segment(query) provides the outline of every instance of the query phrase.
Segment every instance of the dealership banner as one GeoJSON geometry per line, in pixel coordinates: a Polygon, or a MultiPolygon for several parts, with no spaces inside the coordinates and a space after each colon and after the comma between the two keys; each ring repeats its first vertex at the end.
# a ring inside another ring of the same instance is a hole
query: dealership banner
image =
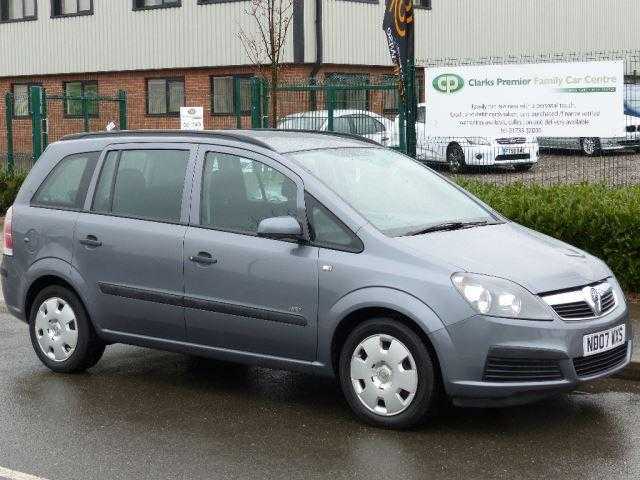
{"type": "Polygon", "coordinates": [[[461,136],[490,137],[519,136],[546,137],[619,137],[625,135],[624,65],[622,61],[605,61],[600,62],[470,66],[426,69],[426,131],[429,136],[461,136]]]}
{"type": "Polygon", "coordinates": [[[399,81],[400,94],[404,99],[404,87],[405,75],[408,61],[414,57],[415,44],[414,33],[414,19],[413,0],[386,0],[385,7],[385,13],[383,21],[383,28],[387,40],[390,56],[395,68],[395,73],[399,76],[400,82],[399,81]]]}

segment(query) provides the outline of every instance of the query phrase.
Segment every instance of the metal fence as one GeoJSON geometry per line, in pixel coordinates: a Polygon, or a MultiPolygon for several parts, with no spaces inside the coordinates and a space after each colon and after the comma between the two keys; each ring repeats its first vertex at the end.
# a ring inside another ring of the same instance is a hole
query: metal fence
{"type": "Polygon", "coordinates": [[[356,135],[373,140],[385,146],[407,152],[407,139],[405,134],[406,114],[405,104],[398,93],[398,86],[396,78],[392,76],[382,76],[372,79],[368,76],[353,74],[330,74],[322,78],[304,82],[282,82],[274,89],[269,88],[267,83],[256,80],[253,87],[252,116],[252,125],[255,129],[268,127],[282,129],[322,131],[356,135]]]}
{"type": "Polygon", "coordinates": [[[5,93],[4,138],[0,138],[0,158],[6,170],[28,170],[37,159],[50,142],[56,141],[66,135],[74,133],[102,130],[111,122],[120,129],[127,129],[127,94],[121,90],[115,97],[94,95],[90,93],[70,94],[50,94],[39,86],[30,86],[27,98],[16,98],[12,92],[5,93]]]}
{"type": "Polygon", "coordinates": [[[496,57],[469,59],[448,58],[423,62],[426,68],[489,65],[581,62],[611,60],[623,60],[625,68],[625,91],[626,135],[618,138],[593,138],[580,136],[578,132],[574,138],[529,138],[522,136],[513,136],[501,138],[432,137],[425,127],[425,109],[423,104],[418,110],[417,133],[417,158],[452,176],[499,184],[519,182],[547,185],[566,183],[602,183],[614,186],[640,184],[640,117],[632,115],[632,110],[640,112],[640,51],[621,51],[524,56],[496,57]]]}

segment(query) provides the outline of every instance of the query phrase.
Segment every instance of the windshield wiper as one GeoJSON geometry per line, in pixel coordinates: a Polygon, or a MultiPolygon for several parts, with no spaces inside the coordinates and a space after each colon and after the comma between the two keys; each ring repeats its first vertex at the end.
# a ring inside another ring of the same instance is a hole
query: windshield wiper
{"type": "Polygon", "coordinates": [[[490,223],[484,219],[483,221],[467,222],[447,222],[438,224],[407,233],[405,236],[415,236],[434,232],[443,231],[450,231],[463,229],[478,226],[482,226],[487,225],[490,223]]]}

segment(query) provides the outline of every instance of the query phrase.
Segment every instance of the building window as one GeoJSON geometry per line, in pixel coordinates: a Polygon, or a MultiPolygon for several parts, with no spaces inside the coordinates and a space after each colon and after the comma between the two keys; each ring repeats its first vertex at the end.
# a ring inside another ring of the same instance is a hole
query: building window
{"type": "Polygon", "coordinates": [[[142,10],[160,8],[181,7],[181,0],[133,0],[133,10],[142,10]]]}
{"type": "Polygon", "coordinates": [[[221,76],[217,77],[211,77],[211,110],[213,115],[233,115],[237,113],[241,115],[249,115],[251,112],[251,100],[252,94],[251,81],[251,77],[247,76],[221,76]]]}
{"type": "Polygon", "coordinates": [[[65,116],[70,117],[84,117],[83,103],[86,105],[86,115],[92,117],[96,117],[99,115],[98,106],[98,81],[72,81],[64,83],[65,109],[65,116]],[[83,102],[83,97],[90,100],[83,102]]]}
{"type": "Polygon", "coordinates": [[[31,86],[36,86],[39,84],[31,83],[22,83],[20,84],[14,84],[12,88],[13,100],[13,114],[14,118],[21,118],[28,117],[30,114],[29,108],[30,104],[30,96],[29,91],[31,86]]]}
{"type": "Polygon", "coordinates": [[[333,108],[340,109],[369,110],[369,91],[366,87],[369,83],[369,78],[368,74],[350,74],[328,73],[326,80],[327,84],[344,87],[345,86],[353,85],[355,89],[341,89],[336,91],[336,103],[333,108]]]}
{"type": "Polygon", "coordinates": [[[432,9],[432,0],[414,0],[414,7],[417,8],[428,9],[432,9]]]}
{"type": "Polygon", "coordinates": [[[185,106],[185,87],[183,78],[155,78],[151,79],[147,79],[147,114],[151,115],[166,116],[179,115],[181,107],[185,106]]]}
{"type": "Polygon", "coordinates": [[[51,5],[51,18],[60,17],[87,15],[93,15],[93,0],[52,0],[51,5]]]}
{"type": "Polygon", "coordinates": [[[36,0],[0,0],[0,22],[28,21],[37,19],[37,13],[36,0]]]}

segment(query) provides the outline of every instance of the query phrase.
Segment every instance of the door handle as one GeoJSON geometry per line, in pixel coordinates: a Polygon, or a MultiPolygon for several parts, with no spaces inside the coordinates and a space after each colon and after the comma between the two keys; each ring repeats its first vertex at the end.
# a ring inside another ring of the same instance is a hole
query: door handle
{"type": "Polygon", "coordinates": [[[87,235],[87,237],[83,239],[80,240],[79,243],[85,246],[94,248],[102,246],[102,242],[98,240],[96,236],[92,235],[87,235]]]}
{"type": "Polygon", "coordinates": [[[190,261],[203,265],[210,265],[217,264],[218,260],[212,257],[210,253],[206,252],[199,252],[197,255],[188,257],[190,261]]]}

